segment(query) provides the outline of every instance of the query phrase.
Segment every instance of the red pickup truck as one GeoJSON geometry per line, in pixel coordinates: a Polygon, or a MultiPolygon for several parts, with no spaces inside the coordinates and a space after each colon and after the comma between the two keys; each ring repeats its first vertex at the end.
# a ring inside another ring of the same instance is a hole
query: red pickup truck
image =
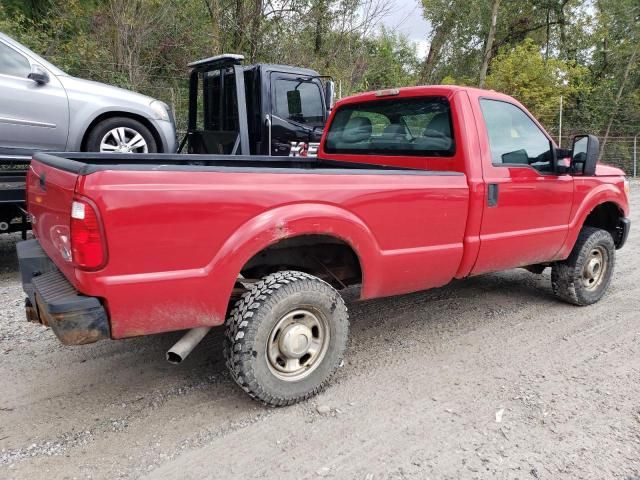
{"type": "Polygon", "coordinates": [[[628,183],[619,169],[597,164],[598,142],[594,136],[576,137],[572,151],[560,150],[532,115],[514,99],[496,92],[452,86],[429,86],[366,93],[338,101],[325,130],[317,159],[197,155],[35,154],[27,179],[27,198],[35,239],[17,244],[28,318],[50,326],[64,344],[78,344],[179,330],[189,330],[168,353],[168,360],[181,361],[213,326],[226,325],[225,357],[233,378],[251,396],[271,405],[287,405],[308,397],[323,387],[342,360],[348,337],[348,315],[339,290],[359,284],[363,300],[443,286],[452,280],[520,266],[538,273],[551,266],[552,289],[561,299],[582,306],[600,300],[613,276],[615,250],[623,247],[629,231],[628,183]]]}

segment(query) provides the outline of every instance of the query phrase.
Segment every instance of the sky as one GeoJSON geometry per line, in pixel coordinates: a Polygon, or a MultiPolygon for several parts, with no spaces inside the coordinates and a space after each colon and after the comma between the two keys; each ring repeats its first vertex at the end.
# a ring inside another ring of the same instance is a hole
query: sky
{"type": "Polygon", "coordinates": [[[388,28],[403,34],[408,37],[410,41],[416,43],[418,53],[422,59],[426,56],[428,45],[426,38],[429,31],[429,26],[422,15],[421,0],[393,0],[393,7],[389,16],[385,18],[382,22],[388,28]]]}

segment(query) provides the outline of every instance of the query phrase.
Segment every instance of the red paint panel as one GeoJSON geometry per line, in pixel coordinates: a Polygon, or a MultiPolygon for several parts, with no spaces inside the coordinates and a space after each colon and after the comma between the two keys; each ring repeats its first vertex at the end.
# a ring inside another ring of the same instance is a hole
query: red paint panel
{"type": "Polygon", "coordinates": [[[101,272],[77,272],[77,287],[85,293],[107,298],[114,338],[223,323],[232,286],[243,264],[260,250],[284,238],[313,233],[333,235],[349,243],[359,255],[364,273],[363,296],[367,298],[419,290],[447,283],[454,275],[460,263],[468,200],[465,176],[316,174],[310,173],[258,173],[101,171],[84,177],[81,193],[93,200],[101,212],[109,250],[109,262],[101,272]]]}

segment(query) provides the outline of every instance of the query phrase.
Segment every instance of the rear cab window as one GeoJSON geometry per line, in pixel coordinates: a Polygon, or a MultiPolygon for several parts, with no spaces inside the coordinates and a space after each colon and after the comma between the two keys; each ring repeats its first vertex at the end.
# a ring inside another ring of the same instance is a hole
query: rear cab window
{"type": "Polygon", "coordinates": [[[450,157],[455,154],[455,142],[453,134],[450,104],[444,96],[396,98],[344,105],[337,111],[329,128],[325,142],[326,153],[345,154],[360,154],[398,156],[417,156],[450,157]]]}

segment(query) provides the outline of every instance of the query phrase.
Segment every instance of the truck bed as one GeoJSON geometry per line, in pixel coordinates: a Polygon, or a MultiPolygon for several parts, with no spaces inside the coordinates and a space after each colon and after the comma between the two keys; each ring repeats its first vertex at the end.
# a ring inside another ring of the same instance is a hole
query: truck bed
{"type": "MultiPolygon", "coordinates": [[[[37,153],[28,176],[29,209],[34,221],[34,234],[47,255],[78,292],[106,300],[113,339],[223,323],[237,275],[253,279],[268,261],[288,266],[291,259],[281,249],[300,243],[316,245],[306,261],[332,267],[336,244],[360,265],[343,274],[360,278],[363,298],[415,291],[448,283],[455,275],[461,261],[469,197],[466,175],[456,172],[430,171],[318,159],[177,155],[59,154],[37,153]],[[77,199],[93,204],[97,213],[108,257],[104,264],[92,270],[77,268],[70,259],[71,204],[77,199]]],[[[342,275],[341,265],[335,265],[336,275],[342,275]]]]}

